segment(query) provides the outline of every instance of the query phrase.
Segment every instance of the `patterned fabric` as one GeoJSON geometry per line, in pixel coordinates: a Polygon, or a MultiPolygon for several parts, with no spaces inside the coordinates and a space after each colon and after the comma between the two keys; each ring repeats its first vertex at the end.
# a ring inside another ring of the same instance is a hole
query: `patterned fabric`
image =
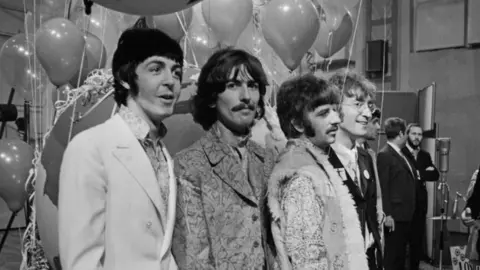
{"type": "Polygon", "coordinates": [[[302,140],[290,140],[285,149],[278,159],[269,181],[268,190],[268,204],[272,217],[271,229],[281,270],[303,269],[364,270],[368,269],[361,229],[354,203],[348,189],[344,184],[328,160],[328,156],[322,151],[309,142],[302,140]]]}
{"type": "Polygon", "coordinates": [[[204,137],[188,148],[178,153],[175,159],[175,173],[179,182],[177,198],[177,215],[173,241],[172,250],[180,269],[273,269],[269,266],[274,263],[269,246],[273,244],[268,242],[267,222],[263,214],[265,210],[266,175],[270,173],[273,163],[273,154],[260,147],[252,141],[248,141],[246,147],[248,158],[248,170],[244,169],[235,152],[226,144],[220,141],[214,131],[210,129],[204,137]]]}
{"type": "MultiPolygon", "coordinates": [[[[150,133],[150,128],[146,121],[134,114],[131,110],[124,106],[122,106],[118,113],[131,129],[146,153],[156,174],[163,202],[168,205],[169,188],[168,183],[169,175],[167,161],[164,152],[164,146],[160,139],[166,134],[166,128],[162,123],[159,129],[159,136],[154,139],[151,138],[150,133]]],[[[168,213],[161,213],[166,217],[168,213]]],[[[164,208],[168,210],[168,207],[164,208]]]]}
{"type": "Polygon", "coordinates": [[[325,244],[323,240],[324,216],[324,203],[320,198],[316,196],[312,182],[308,178],[297,176],[288,183],[283,191],[282,200],[282,209],[284,213],[286,224],[285,238],[287,251],[291,259],[293,269],[328,269],[328,264],[325,244]],[[303,230],[303,234],[298,233],[299,230],[303,230]]]}

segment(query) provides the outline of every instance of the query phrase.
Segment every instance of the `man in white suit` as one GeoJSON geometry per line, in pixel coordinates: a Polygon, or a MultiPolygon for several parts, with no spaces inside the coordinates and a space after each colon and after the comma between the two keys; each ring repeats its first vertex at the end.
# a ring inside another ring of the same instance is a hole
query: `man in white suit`
{"type": "Polygon", "coordinates": [[[63,270],[92,270],[96,269],[125,270],[140,269],[144,270],[177,269],[176,263],[171,253],[171,243],[175,214],[176,188],[172,161],[161,139],[167,133],[162,121],[173,113],[174,105],[180,94],[182,74],[183,52],[178,43],[157,29],[134,28],[126,30],[121,36],[112,61],[112,71],[114,78],[114,97],[119,107],[119,112],[104,123],[87,130],[75,136],[66,149],[61,168],[59,193],[59,249],[63,270]]]}

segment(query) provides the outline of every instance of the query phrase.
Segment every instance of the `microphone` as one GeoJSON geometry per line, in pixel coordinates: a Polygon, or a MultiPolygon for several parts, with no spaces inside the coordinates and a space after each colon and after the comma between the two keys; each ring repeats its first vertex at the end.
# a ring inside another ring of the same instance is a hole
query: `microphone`
{"type": "Polygon", "coordinates": [[[439,152],[439,171],[442,173],[447,173],[449,169],[449,158],[450,146],[451,138],[437,138],[436,143],[437,141],[437,149],[439,152]]]}

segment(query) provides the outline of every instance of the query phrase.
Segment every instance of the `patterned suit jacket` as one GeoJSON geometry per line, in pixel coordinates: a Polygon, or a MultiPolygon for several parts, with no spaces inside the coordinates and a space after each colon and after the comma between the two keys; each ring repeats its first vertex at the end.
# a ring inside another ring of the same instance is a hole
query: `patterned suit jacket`
{"type": "Polygon", "coordinates": [[[177,261],[180,269],[272,269],[274,262],[272,251],[273,241],[267,225],[269,221],[265,213],[267,180],[273,167],[273,154],[251,141],[247,142],[248,162],[248,174],[244,172],[243,166],[228,145],[220,141],[214,130],[209,130],[205,136],[188,148],[177,154],[175,161],[175,171],[179,181],[177,205],[177,215],[172,250],[177,261]]]}

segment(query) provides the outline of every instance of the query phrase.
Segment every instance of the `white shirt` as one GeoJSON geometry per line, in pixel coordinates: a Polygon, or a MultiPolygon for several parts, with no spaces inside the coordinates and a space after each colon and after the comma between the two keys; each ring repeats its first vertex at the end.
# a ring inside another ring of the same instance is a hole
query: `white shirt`
{"type": "Polygon", "coordinates": [[[357,147],[352,147],[354,148],[350,149],[341,144],[335,143],[330,146],[333,148],[339,159],[342,164],[353,181],[359,186],[361,191],[361,183],[359,180],[358,154],[357,147]]]}
{"type": "MultiPolygon", "coordinates": [[[[340,161],[356,185],[357,184],[359,187],[360,191],[362,191],[359,168],[358,163],[358,154],[357,145],[351,149],[349,149],[343,145],[338,143],[335,143],[330,146],[334,150],[340,161]]],[[[367,223],[365,225],[365,240],[364,238],[365,246],[365,251],[374,244],[374,240],[373,235],[369,232],[367,223]]]]}

